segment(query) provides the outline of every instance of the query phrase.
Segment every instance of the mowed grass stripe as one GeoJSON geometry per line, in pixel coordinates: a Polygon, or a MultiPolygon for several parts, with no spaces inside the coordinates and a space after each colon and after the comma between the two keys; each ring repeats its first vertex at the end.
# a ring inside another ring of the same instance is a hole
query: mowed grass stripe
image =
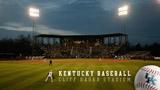
{"type": "Polygon", "coordinates": [[[97,89],[104,90],[134,90],[134,87],[133,80],[136,73],[141,67],[146,65],[151,64],[155,65],[160,66],[160,62],[156,61],[139,61],[119,62],[106,62],[102,60],[102,61],[98,62],[94,60],[90,60],[86,59],[86,61],[81,61],[76,60],[74,63],[74,60],[69,61],[65,60],[63,61],[62,59],[60,62],[57,60],[54,65],[50,67],[46,64],[32,64],[26,63],[28,64],[22,64],[14,62],[14,64],[9,62],[1,63],[0,62],[0,66],[4,67],[5,68],[0,68],[0,72],[1,70],[0,77],[2,74],[2,80],[4,81],[6,81],[1,83],[1,79],[0,82],[0,89],[3,90],[47,90],[86,90],[84,89],[93,90],[99,90],[97,89]],[[54,73],[55,71],[57,76],[57,70],[96,70],[94,71],[98,70],[102,71],[103,70],[130,70],[132,75],[132,82],[118,82],[120,83],[112,82],[94,82],[96,83],[90,82],[55,82],[57,79],[52,83],[49,82],[45,83],[44,80],[47,73],[50,69],[53,69],[54,73]],[[5,70],[9,72],[12,70],[14,70],[14,68],[20,68],[23,72],[25,74],[18,73],[17,76],[12,74],[17,74],[14,72],[9,73],[11,74],[4,72],[4,69],[5,70]],[[88,63],[91,62],[90,64],[88,63]],[[6,75],[7,77],[4,76],[6,75]]]}
{"type": "MultiPolygon", "coordinates": [[[[93,67],[95,70],[96,71],[102,71],[105,70],[103,71],[108,70],[116,70],[120,67],[115,67],[115,64],[113,63],[107,63],[103,64],[98,64],[93,67]]],[[[103,78],[99,78],[101,79],[101,82],[95,82],[97,83],[96,86],[96,90],[101,89],[99,90],[106,88],[108,90],[114,90],[113,83],[114,85],[114,83],[106,81],[105,83],[103,80],[103,78]]],[[[101,60],[100,62],[102,62],[101,60]]],[[[117,63],[118,63],[118,62],[117,61],[117,63]]],[[[118,66],[118,65],[117,64],[117,66],[118,66]]]]}
{"type": "MultiPolygon", "coordinates": [[[[35,72],[35,71],[25,76],[21,76],[21,78],[23,78],[19,83],[12,85],[9,87],[16,88],[16,90],[25,90],[23,89],[27,88],[25,89],[30,88],[31,85],[35,85],[35,83],[44,82],[44,80],[48,72],[49,71],[53,68],[51,67],[50,67],[47,65],[44,66],[44,64],[41,68],[40,66],[36,68],[39,69],[39,70],[35,72]],[[17,86],[21,86],[22,87],[17,87],[17,86]],[[30,78],[27,78],[28,77],[30,78]]],[[[56,67],[60,65],[58,65],[53,66],[56,67]]],[[[6,88],[9,89],[11,88],[6,88]]],[[[33,90],[35,90],[34,88],[33,90]]]]}
{"type": "Polygon", "coordinates": [[[130,65],[129,68],[130,66],[131,75],[132,73],[131,79],[132,81],[130,83],[132,89],[135,90],[134,87],[134,79],[136,74],[141,67],[142,66],[134,65],[130,65]]]}
{"type": "MultiPolygon", "coordinates": [[[[90,81],[87,79],[86,83],[85,81],[81,82],[80,81],[80,86],[76,89],[79,90],[86,90],[84,89],[92,90],[96,90],[96,86],[97,82],[95,81],[94,83],[92,80],[90,81]]],[[[84,63],[84,71],[96,71],[95,67],[98,65],[93,64],[89,64],[89,65],[84,63]]],[[[94,76],[92,77],[90,78],[92,78],[96,77],[94,76]]],[[[88,78],[87,76],[86,78],[88,78]]],[[[82,76],[82,78],[83,78],[83,77],[82,76]]],[[[84,76],[84,78],[85,78],[85,77],[84,76]]]]}
{"type": "Polygon", "coordinates": [[[24,86],[28,84],[29,83],[21,84],[21,83],[25,81],[26,81],[26,79],[30,78],[34,80],[34,78],[32,77],[34,74],[35,73],[40,74],[38,73],[47,69],[45,68],[37,70],[30,71],[24,72],[22,73],[24,74],[20,74],[16,75],[19,76],[13,79],[7,83],[6,82],[4,86],[3,84],[3,89],[6,90],[14,88],[16,90],[20,90],[18,89],[17,88],[25,87],[24,86]],[[11,82],[13,83],[10,83],[11,82]],[[17,84],[18,84],[18,85],[17,86],[17,84]]]}
{"type": "MultiPolygon", "coordinates": [[[[61,64],[64,66],[60,68],[57,68],[56,72],[57,70],[57,74],[55,78],[56,80],[54,81],[57,81],[53,83],[49,83],[45,84],[45,86],[39,90],[43,90],[48,88],[50,90],[54,90],[52,89],[57,90],[62,90],[69,89],[73,90],[72,89],[70,89],[74,87],[72,84],[74,83],[70,84],[68,83],[70,82],[59,82],[58,79],[58,71],[60,70],[64,71],[65,70],[72,70],[72,67],[77,66],[76,64],[70,63],[66,65],[65,64],[61,64]],[[71,85],[73,86],[71,87],[69,86],[71,85]]],[[[67,61],[66,60],[66,62],[67,62],[67,61]]]]}
{"type": "MultiPolygon", "coordinates": [[[[98,82],[96,82],[95,86],[95,90],[101,90],[105,88],[107,89],[105,90],[113,90],[111,89],[110,89],[106,86],[108,86],[108,83],[103,81],[103,78],[101,77],[99,77],[100,81],[98,82]]],[[[100,71],[106,69],[105,65],[106,66],[107,65],[108,66],[107,62],[106,64],[102,64],[104,65],[100,64],[96,65],[94,68],[95,71],[100,71]]]]}
{"type": "MultiPolygon", "coordinates": [[[[46,90],[48,87],[48,90],[76,90],[77,87],[78,89],[78,87],[80,83],[80,82],[75,81],[77,82],[70,82],[64,81],[66,82],[60,81],[62,82],[58,81],[58,74],[56,77],[56,82],[51,83],[47,83],[44,87],[40,88],[40,90],[46,90]]],[[[58,69],[57,68],[57,72],[59,70],[82,70],[80,69],[84,70],[82,69],[83,65],[84,64],[71,64],[68,66],[66,66],[62,68],[58,69]]]]}
{"type": "Polygon", "coordinates": [[[10,85],[14,85],[15,83],[15,81],[19,83],[21,81],[26,77],[28,77],[26,76],[31,74],[42,70],[47,68],[49,67],[43,68],[37,67],[37,70],[36,68],[34,69],[29,67],[33,67],[31,65],[28,67],[30,69],[26,70],[21,69],[24,70],[20,73],[13,74],[9,75],[2,79],[2,81],[6,81],[1,84],[3,86],[0,86],[0,88],[4,88],[8,86],[10,87],[10,85]]]}
{"type": "MultiPolygon", "coordinates": [[[[102,89],[111,90],[115,90],[114,83],[110,82],[106,79],[106,81],[103,80],[103,78],[106,76],[102,77],[101,76],[102,80],[102,81],[98,83],[97,82],[96,88],[97,90],[100,89],[101,90],[102,89]]],[[[102,71],[109,70],[107,71],[114,70],[116,69],[114,65],[114,63],[109,63],[111,62],[108,63],[97,65],[98,66],[94,68],[96,69],[97,67],[97,70],[102,71]]]]}
{"type": "MultiPolygon", "coordinates": [[[[0,74],[0,78],[5,78],[7,79],[3,79],[6,81],[7,80],[11,80],[15,78],[7,78],[9,77],[14,77],[12,76],[16,75],[20,73],[27,72],[33,69],[36,69],[34,68],[21,68],[19,69],[14,70],[10,70],[4,71],[4,72],[0,74]]],[[[2,81],[2,80],[0,81],[1,83],[2,81]]]]}
{"type": "Polygon", "coordinates": [[[19,64],[15,65],[17,66],[11,67],[10,66],[8,63],[6,66],[6,68],[2,68],[0,71],[0,72],[4,72],[0,74],[0,76],[4,77],[3,76],[5,77],[6,76],[8,75],[6,74],[13,75],[17,73],[21,73],[19,72],[32,69],[36,69],[38,65],[34,66],[36,65],[32,65],[28,64],[27,66],[23,66],[19,64]]]}
{"type": "MultiPolygon", "coordinates": [[[[118,89],[123,90],[127,87],[127,88],[131,88],[130,90],[135,90],[132,88],[130,87],[134,86],[132,84],[131,85],[132,79],[130,76],[131,81],[126,81],[127,77],[122,76],[122,78],[125,78],[125,82],[121,81],[123,82],[116,83],[115,88],[115,90],[120,90],[118,89]]],[[[128,62],[124,62],[124,63],[119,62],[120,63],[114,63],[114,67],[117,68],[114,70],[121,71],[128,71],[128,69],[131,73],[132,71],[132,69],[128,67],[132,66],[132,64],[130,64],[128,62]],[[123,64],[126,63],[127,63],[129,64],[126,65],[123,64]]],[[[132,73],[131,75],[133,76],[132,73]]],[[[127,72],[126,73],[127,75],[127,72]]],[[[113,82],[113,84],[114,84],[114,83],[113,82]]]]}
{"type": "MultiPolygon", "coordinates": [[[[3,68],[5,69],[1,71],[0,77],[3,78],[7,78],[8,79],[4,79],[5,81],[13,79],[14,78],[9,78],[7,77],[11,77],[15,75],[15,76],[20,73],[22,73],[31,69],[34,69],[36,67],[31,67],[30,65],[30,68],[26,67],[19,67],[19,65],[17,65],[13,68],[14,67],[10,67],[10,65],[6,65],[9,67],[5,68],[3,68]]],[[[1,80],[0,82],[2,82],[4,80],[2,79],[1,80]]]]}
{"type": "Polygon", "coordinates": [[[42,73],[48,69],[46,68],[44,69],[42,70],[41,68],[41,70],[37,72],[38,71],[34,72],[33,72],[28,75],[23,76],[19,76],[19,78],[17,78],[13,81],[11,82],[13,83],[7,84],[7,86],[3,88],[6,90],[12,90],[13,87],[14,89],[15,90],[23,90],[24,87],[28,86],[28,84],[34,83],[32,82],[36,79],[32,77],[34,77],[34,75],[38,75],[42,73]],[[16,83],[13,82],[16,81],[16,83]]]}
{"type": "Polygon", "coordinates": [[[17,63],[18,64],[13,63],[15,64],[9,62],[9,60],[7,64],[6,63],[4,64],[5,63],[0,63],[0,65],[4,65],[4,66],[0,68],[0,70],[1,72],[5,70],[5,71],[19,69],[24,68],[28,68],[29,66],[32,67],[36,67],[36,65],[27,64],[23,64],[17,63]]]}
{"type": "MultiPolygon", "coordinates": [[[[9,65],[9,68],[13,68],[17,66],[17,64],[13,63],[15,64],[13,64],[8,61],[8,63],[0,63],[0,70],[4,68],[8,68],[9,65]]],[[[19,68],[21,65],[18,65],[19,68]]],[[[23,67],[24,67],[24,66],[23,65],[23,67]]]]}
{"type": "MultiPolygon", "coordinates": [[[[78,90],[83,90],[87,89],[91,90],[95,89],[95,83],[91,81],[86,81],[88,82],[83,81],[81,82],[79,82],[79,86],[75,89],[78,90]]],[[[84,62],[83,61],[82,67],[84,67],[80,69],[86,71],[92,71],[90,70],[94,71],[94,68],[91,67],[94,65],[91,64],[89,65],[84,62]]],[[[83,78],[87,78],[82,76],[81,76],[83,78]]]]}
{"type": "Polygon", "coordinates": [[[11,75],[12,75],[26,71],[32,69],[36,69],[35,65],[34,67],[29,66],[31,67],[27,68],[29,67],[19,67],[18,65],[15,67],[11,67],[13,68],[9,67],[9,64],[8,67],[7,67],[2,70],[0,70],[0,72],[4,72],[0,74],[0,77],[5,77],[11,75]]]}
{"type": "MultiPolygon", "coordinates": [[[[121,71],[128,71],[128,69],[131,73],[132,72],[132,68],[129,67],[133,65],[131,64],[130,64],[127,62],[122,62],[124,63],[120,62],[115,62],[117,63],[113,63],[114,69],[112,70],[121,71]],[[127,63],[127,65],[124,64],[127,63]]],[[[134,85],[131,84],[133,79],[131,76],[131,80],[129,83],[128,81],[122,82],[124,81],[116,83],[114,82],[110,82],[114,84],[115,84],[116,88],[114,89],[118,90],[117,89],[123,90],[127,87],[130,88],[134,85]]],[[[133,74],[132,75],[133,77],[133,74]]],[[[132,89],[131,88],[131,90],[132,90],[132,89]]]]}
{"type": "MultiPolygon", "coordinates": [[[[44,88],[46,86],[48,87],[44,89],[47,90],[45,89],[49,90],[47,89],[50,88],[51,83],[50,80],[47,82],[45,82],[45,81],[47,74],[50,70],[51,68],[53,70],[54,74],[55,75],[56,75],[57,69],[60,68],[70,66],[68,65],[55,65],[57,66],[53,65],[54,66],[50,67],[49,71],[48,69],[44,74],[44,72],[40,73],[41,74],[33,79],[37,79],[31,82],[33,83],[27,85],[27,86],[22,89],[25,90],[33,90],[37,89],[35,90],[39,89],[37,90],[44,88]]],[[[58,79],[56,78],[53,80],[55,81],[51,84],[55,83],[56,80],[55,79],[58,79]]]]}
{"type": "MultiPolygon", "coordinates": [[[[15,73],[19,73],[16,71],[20,71],[31,70],[37,69],[37,67],[43,67],[43,65],[32,65],[28,64],[27,66],[22,67],[22,66],[18,64],[13,68],[14,67],[10,67],[10,65],[6,65],[9,66],[3,70],[4,71],[6,71],[1,74],[5,74],[4,75],[9,73],[10,75],[10,72],[13,76],[15,74],[12,74],[12,72],[15,73]]],[[[2,72],[2,71],[1,71],[1,72],[2,72]]]]}
{"type": "MultiPolygon", "coordinates": [[[[57,88],[57,90],[64,90],[62,89],[66,90],[78,90],[81,85],[82,82],[79,81],[79,77],[76,77],[77,80],[74,82],[73,81],[69,82],[60,82],[64,84],[63,85],[61,88],[57,88]],[[62,88],[62,87],[63,87],[64,88],[62,88]]],[[[68,70],[71,71],[69,70],[74,71],[72,70],[81,71],[87,69],[85,65],[82,63],[77,63],[78,62],[76,59],[76,63],[72,65],[71,67],[66,69],[67,70],[68,70]]],[[[75,62],[74,60],[73,62],[75,62]]]]}

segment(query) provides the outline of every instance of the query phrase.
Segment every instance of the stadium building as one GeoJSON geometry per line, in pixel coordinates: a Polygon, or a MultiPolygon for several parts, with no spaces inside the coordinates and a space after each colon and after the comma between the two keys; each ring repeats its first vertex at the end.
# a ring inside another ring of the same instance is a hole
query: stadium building
{"type": "Polygon", "coordinates": [[[127,34],[119,33],[115,33],[111,34],[95,35],[53,35],[41,34],[36,36],[36,41],[40,46],[41,48],[44,52],[44,56],[46,56],[48,58],[97,58],[102,57],[104,58],[111,57],[124,46],[126,46],[128,42],[128,36],[127,34]]]}

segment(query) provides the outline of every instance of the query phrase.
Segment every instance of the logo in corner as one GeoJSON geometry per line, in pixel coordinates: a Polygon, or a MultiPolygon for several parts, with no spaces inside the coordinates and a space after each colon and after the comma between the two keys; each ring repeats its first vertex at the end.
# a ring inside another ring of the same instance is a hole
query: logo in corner
{"type": "Polygon", "coordinates": [[[155,75],[151,75],[148,73],[146,73],[145,76],[146,83],[150,84],[155,85],[156,80],[157,81],[154,76],[155,75]]]}

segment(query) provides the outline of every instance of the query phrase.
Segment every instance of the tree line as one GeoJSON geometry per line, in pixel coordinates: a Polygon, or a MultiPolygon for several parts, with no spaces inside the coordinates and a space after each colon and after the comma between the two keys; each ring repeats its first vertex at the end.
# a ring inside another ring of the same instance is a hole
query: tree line
{"type": "Polygon", "coordinates": [[[129,45],[128,48],[129,51],[148,51],[152,54],[150,55],[156,56],[160,56],[160,43],[155,42],[151,44],[147,44],[143,45],[139,43],[135,45],[129,45]]]}
{"type": "Polygon", "coordinates": [[[43,52],[40,47],[40,46],[36,44],[33,46],[32,44],[32,40],[30,36],[31,35],[25,36],[21,35],[16,38],[14,39],[6,39],[8,38],[2,39],[0,41],[0,54],[5,55],[3,54],[13,55],[13,54],[17,56],[26,56],[37,55],[41,55],[43,52]]]}

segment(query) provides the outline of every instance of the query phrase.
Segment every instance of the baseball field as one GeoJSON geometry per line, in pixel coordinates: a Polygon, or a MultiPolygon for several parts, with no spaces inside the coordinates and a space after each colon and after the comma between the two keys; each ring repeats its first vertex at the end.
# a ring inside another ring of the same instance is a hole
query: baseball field
{"type": "Polygon", "coordinates": [[[139,60],[119,60],[101,59],[103,60],[95,59],[53,59],[53,63],[50,67],[48,64],[48,60],[33,60],[5,61],[0,61],[0,90],[134,90],[134,78],[136,73],[142,66],[149,65],[155,65],[160,66],[160,61],[156,61],[146,60],[147,61],[139,60]],[[112,70],[121,71],[130,71],[131,74],[130,81],[124,80],[126,81],[121,80],[120,76],[118,81],[112,80],[107,80],[109,79],[106,77],[102,77],[102,80],[98,81],[94,77],[90,80],[83,78],[80,80],[79,78],[81,77],[77,77],[77,80],[73,80],[70,78],[59,78],[58,73],[58,72],[62,70],[72,70],[87,71],[85,70],[100,71],[109,70],[114,71],[112,70]],[[45,81],[47,74],[50,70],[52,70],[54,74],[54,79],[52,83],[50,81],[46,82],[45,81]],[[107,79],[104,82],[103,78],[107,79]]]}

